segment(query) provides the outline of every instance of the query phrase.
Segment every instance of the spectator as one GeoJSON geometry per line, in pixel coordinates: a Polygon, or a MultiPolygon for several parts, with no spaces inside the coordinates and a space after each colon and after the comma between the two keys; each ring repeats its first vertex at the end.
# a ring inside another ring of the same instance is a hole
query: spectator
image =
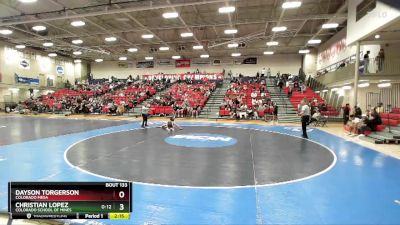
{"type": "Polygon", "coordinates": [[[369,57],[370,51],[367,51],[366,55],[365,53],[364,56],[364,74],[370,73],[369,72],[369,57]]]}
{"type": "Polygon", "coordinates": [[[348,123],[351,109],[350,110],[350,105],[347,103],[343,108],[343,117],[344,125],[348,125],[346,124],[348,123]]]}
{"type": "Polygon", "coordinates": [[[355,105],[354,112],[354,116],[357,118],[361,119],[362,117],[362,112],[361,108],[357,105],[356,107],[355,105]]]}
{"type": "Polygon", "coordinates": [[[384,49],[380,49],[380,50],[376,58],[377,63],[378,67],[378,72],[382,72],[384,64],[385,56],[384,49]]]}

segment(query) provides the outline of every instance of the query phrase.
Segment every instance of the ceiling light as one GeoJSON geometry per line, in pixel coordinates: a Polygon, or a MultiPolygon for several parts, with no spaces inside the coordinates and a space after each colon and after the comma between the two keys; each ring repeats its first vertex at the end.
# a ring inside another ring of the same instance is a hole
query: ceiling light
{"type": "Polygon", "coordinates": [[[287,29],[287,27],[283,26],[279,26],[281,27],[273,27],[272,30],[274,32],[280,32],[288,30],[287,29]]]}
{"type": "Polygon", "coordinates": [[[267,42],[266,45],[269,46],[275,46],[279,45],[279,42],[275,41],[269,41],[271,42],[267,42]]]}
{"type": "Polygon", "coordinates": [[[378,33],[376,36],[375,34],[375,39],[379,39],[380,37],[380,35],[378,33]]]}
{"type": "Polygon", "coordinates": [[[145,57],[145,60],[153,60],[154,58],[150,56],[149,57],[145,57]]]}
{"type": "Polygon", "coordinates": [[[42,46],[48,47],[52,47],[54,44],[51,42],[46,42],[42,44],[44,45],[42,46]]]}
{"type": "Polygon", "coordinates": [[[181,33],[180,36],[183,37],[192,37],[193,35],[193,33],[191,32],[184,32],[186,33],[181,33]]]}
{"type": "Polygon", "coordinates": [[[167,19],[174,18],[176,18],[180,15],[176,12],[165,12],[167,13],[163,13],[162,16],[167,19]]]}
{"type": "Polygon", "coordinates": [[[390,82],[392,80],[379,80],[379,82],[390,82]]]}
{"type": "Polygon", "coordinates": [[[32,29],[36,31],[43,31],[47,29],[46,27],[41,25],[36,25],[38,26],[33,26],[32,29]]]}
{"type": "Polygon", "coordinates": [[[130,48],[129,47],[128,52],[137,52],[139,50],[136,48],[130,48]]]}
{"type": "Polygon", "coordinates": [[[299,50],[299,53],[302,54],[307,54],[311,51],[307,49],[303,49],[305,50],[299,50]]]}
{"type": "Polygon", "coordinates": [[[13,33],[13,31],[8,29],[2,29],[1,31],[0,29],[0,34],[5,35],[9,35],[13,33]]]}
{"type": "Polygon", "coordinates": [[[337,23],[327,23],[322,25],[322,29],[331,29],[336,28],[340,25],[337,23]]]}
{"type": "Polygon", "coordinates": [[[27,46],[23,45],[16,45],[15,47],[18,49],[23,49],[27,46]]]}
{"type": "Polygon", "coordinates": [[[265,50],[264,55],[273,55],[275,53],[272,51],[266,51],[265,50]]]}
{"type": "Polygon", "coordinates": [[[302,2],[300,1],[287,1],[289,2],[285,2],[282,4],[282,8],[287,9],[293,8],[297,8],[301,6],[302,4],[302,2]]]}
{"type": "Polygon", "coordinates": [[[103,62],[103,59],[95,59],[95,62],[99,62],[97,63],[102,62],[103,62]]]}
{"type": "Polygon", "coordinates": [[[342,89],[345,90],[349,90],[353,87],[346,85],[348,86],[343,86],[342,89]]]}
{"type": "Polygon", "coordinates": [[[209,58],[209,55],[207,54],[202,54],[204,55],[200,55],[200,58],[209,58]]]}
{"type": "Polygon", "coordinates": [[[75,44],[81,44],[84,42],[82,40],[78,39],[74,40],[72,40],[72,43],[75,44]]]}
{"type": "Polygon", "coordinates": [[[172,59],[180,59],[182,57],[180,56],[172,56],[172,59]]]}
{"type": "Polygon", "coordinates": [[[87,24],[83,21],[79,20],[77,21],[75,21],[71,22],[71,25],[75,27],[80,27],[85,25],[87,24]]]}
{"type": "Polygon", "coordinates": [[[154,37],[154,35],[152,34],[143,34],[141,37],[144,39],[150,39],[154,37]]]}
{"type": "Polygon", "coordinates": [[[51,57],[56,57],[58,55],[55,53],[49,53],[48,56],[51,57]]]}
{"type": "Polygon", "coordinates": [[[162,51],[168,51],[169,49],[169,47],[159,47],[159,50],[162,51]]]}
{"type": "Polygon", "coordinates": [[[321,40],[319,39],[311,39],[313,40],[309,40],[308,43],[309,44],[320,44],[321,42],[321,40]]]}
{"type": "Polygon", "coordinates": [[[18,0],[19,2],[24,3],[33,3],[37,1],[38,0],[18,0]]]}
{"type": "Polygon", "coordinates": [[[233,6],[224,6],[226,7],[222,7],[218,9],[218,12],[221,13],[231,13],[235,11],[235,7],[233,6]]]}
{"type": "Polygon", "coordinates": [[[117,38],[115,37],[107,37],[106,36],[105,41],[109,42],[113,42],[117,40],[117,38]]]}
{"type": "Polygon", "coordinates": [[[321,91],[324,93],[330,91],[327,89],[325,89],[321,91]]]}
{"type": "Polygon", "coordinates": [[[315,91],[316,94],[319,94],[321,92],[319,91],[315,91]]]}
{"type": "Polygon", "coordinates": [[[362,88],[367,87],[371,86],[370,85],[370,83],[361,83],[357,85],[359,86],[358,87],[362,88]]]}
{"type": "Polygon", "coordinates": [[[233,57],[237,57],[241,56],[241,53],[232,53],[231,56],[233,57]]]}
{"type": "Polygon", "coordinates": [[[384,88],[392,86],[391,85],[391,83],[381,83],[377,85],[379,88],[384,88]]]}
{"type": "Polygon", "coordinates": [[[7,89],[10,90],[12,92],[17,92],[21,89],[17,88],[11,88],[7,89]]]}
{"type": "Polygon", "coordinates": [[[73,63],[81,63],[83,61],[79,59],[77,59],[73,61],[75,62],[73,63]]]}
{"type": "Polygon", "coordinates": [[[119,57],[119,60],[122,61],[126,61],[127,59],[127,57],[123,56],[119,57]]]}
{"type": "Polygon", "coordinates": [[[229,48],[237,48],[239,46],[238,43],[231,43],[226,46],[229,48]]]}
{"type": "Polygon", "coordinates": [[[235,34],[239,31],[236,29],[227,29],[223,31],[225,32],[223,33],[228,34],[235,34]]]}
{"type": "Polygon", "coordinates": [[[196,45],[192,47],[194,48],[192,49],[199,50],[205,48],[201,45],[196,45]]]}
{"type": "Polygon", "coordinates": [[[72,53],[75,55],[81,55],[83,53],[80,51],[76,51],[72,53]]]}
{"type": "Polygon", "coordinates": [[[331,91],[335,92],[336,91],[340,89],[338,88],[332,88],[331,91]]]}

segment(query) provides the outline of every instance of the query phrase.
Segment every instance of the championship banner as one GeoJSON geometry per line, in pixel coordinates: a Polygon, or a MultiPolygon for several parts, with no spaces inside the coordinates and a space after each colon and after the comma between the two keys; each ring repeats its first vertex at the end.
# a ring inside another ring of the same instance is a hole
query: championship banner
{"type": "Polygon", "coordinates": [[[193,59],[192,64],[193,65],[203,66],[206,65],[210,65],[211,61],[210,63],[210,60],[204,59],[193,59]]]}
{"type": "Polygon", "coordinates": [[[175,62],[176,68],[189,68],[191,64],[191,61],[189,59],[186,59],[182,60],[176,60],[175,62]]]}
{"type": "Polygon", "coordinates": [[[161,59],[159,60],[158,61],[158,65],[163,66],[173,66],[173,61],[169,59],[161,59]]]}
{"type": "Polygon", "coordinates": [[[27,59],[21,59],[19,63],[19,67],[22,69],[24,69],[29,70],[30,68],[30,61],[27,59]]]}
{"type": "Polygon", "coordinates": [[[212,80],[222,80],[225,78],[224,77],[223,73],[204,73],[194,74],[191,73],[187,74],[147,74],[143,75],[143,78],[147,80],[161,79],[163,78],[167,79],[176,80],[180,79],[183,80],[187,79],[194,80],[205,80],[203,79],[212,80]]]}
{"type": "Polygon", "coordinates": [[[214,59],[213,61],[213,65],[231,65],[233,64],[233,60],[231,59],[214,59]]]}
{"type": "Polygon", "coordinates": [[[31,78],[23,77],[15,73],[15,77],[16,83],[26,84],[35,85],[39,85],[39,79],[37,78],[31,78]]]}
{"type": "Polygon", "coordinates": [[[154,68],[154,61],[138,61],[136,65],[136,68],[154,68]]]}
{"type": "Polygon", "coordinates": [[[251,57],[243,59],[242,64],[257,64],[257,58],[255,57],[251,57]]]}

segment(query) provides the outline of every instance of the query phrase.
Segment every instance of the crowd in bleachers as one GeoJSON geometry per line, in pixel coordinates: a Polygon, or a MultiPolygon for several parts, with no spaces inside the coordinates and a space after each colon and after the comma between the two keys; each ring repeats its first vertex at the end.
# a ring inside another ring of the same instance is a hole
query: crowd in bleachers
{"type": "Polygon", "coordinates": [[[167,92],[155,98],[150,102],[151,108],[150,115],[173,115],[176,117],[197,117],[205,105],[211,94],[215,90],[216,86],[215,82],[204,81],[195,83],[191,80],[182,80],[172,85],[167,92]]]}
{"type": "Polygon", "coordinates": [[[252,118],[256,119],[263,118],[267,115],[277,115],[278,106],[272,101],[269,94],[267,90],[266,82],[263,76],[257,76],[252,78],[246,77],[232,78],[231,81],[230,86],[225,95],[224,100],[220,108],[219,115],[223,117],[224,116],[228,116],[232,118],[238,119],[247,118],[251,119],[252,118]]]}

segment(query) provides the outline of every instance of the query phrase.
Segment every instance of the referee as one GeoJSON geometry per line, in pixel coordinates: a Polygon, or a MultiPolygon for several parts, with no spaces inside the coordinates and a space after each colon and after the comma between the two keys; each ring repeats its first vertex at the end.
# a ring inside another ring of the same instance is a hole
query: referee
{"type": "Polygon", "coordinates": [[[145,102],[142,107],[141,111],[142,115],[142,126],[140,127],[144,128],[148,126],[147,123],[148,118],[148,114],[150,110],[150,109],[147,103],[145,102]]]}
{"type": "Polygon", "coordinates": [[[300,113],[302,125],[302,133],[303,131],[302,137],[308,139],[307,130],[307,125],[309,124],[310,118],[310,108],[308,104],[308,100],[305,98],[304,100],[303,98],[300,109],[300,113]]]}

